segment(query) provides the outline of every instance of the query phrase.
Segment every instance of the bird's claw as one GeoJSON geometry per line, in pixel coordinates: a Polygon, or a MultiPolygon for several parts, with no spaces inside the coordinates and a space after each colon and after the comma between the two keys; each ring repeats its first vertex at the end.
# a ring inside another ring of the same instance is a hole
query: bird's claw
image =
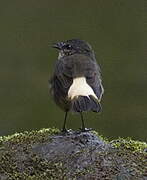
{"type": "Polygon", "coordinates": [[[83,132],[88,132],[94,130],[91,128],[80,128],[80,131],[83,132]]]}

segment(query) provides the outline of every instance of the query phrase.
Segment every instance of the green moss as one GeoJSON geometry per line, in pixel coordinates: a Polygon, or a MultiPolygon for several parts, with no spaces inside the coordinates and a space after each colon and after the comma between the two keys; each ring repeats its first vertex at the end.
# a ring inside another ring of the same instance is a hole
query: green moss
{"type": "Polygon", "coordinates": [[[8,142],[20,144],[25,143],[32,143],[38,141],[36,142],[46,141],[44,140],[50,136],[50,135],[54,135],[58,133],[59,133],[59,129],[55,128],[51,128],[45,129],[45,128],[38,131],[36,130],[37,131],[32,131],[30,132],[26,131],[22,133],[16,133],[12,135],[6,136],[1,136],[0,139],[0,144],[8,142]]]}
{"type": "Polygon", "coordinates": [[[61,178],[64,174],[63,171],[63,167],[61,162],[46,162],[48,161],[42,159],[32,152],[31,147],[34,143],[44,143],[44,142],[52,140],[51,136],[55,135],[59,133],[59,130],[55,128],[51,128],[47,129],[42,129],[38,131],[33,131],[29,132],[25,131],[24,133],[16,133],[12,135],[8,136],[0,137],[0,177],[3,177],[3,179],[16,180],[40,180],[42,179],[47,180],[55,179],[58,174],[61,178]],[[23,159],[20,158],[24,158],[24,160],[23,159]],[[23,171],[21,169],[22,167],[23,171]],[[23,167],[20,166],[25,166],[23,167]]]}
{"type": "Polygon", "coordinates": [[[105,137],[97,132],[96,131],[92,131],[92,133],[99,137],[100,139],[106,143],[109,143],[109,141],[107,137],[105,137]]]}
{"type": "Polygon", "coordinates": [[[147,150],[147,143],[138,141],[135,141],[130,138],[125,138],[127,139],[121,138],[119,138],[119,139],[111,141],[110,144],[116,148],[122,149],[131,150],[133,152],[143,152],[146,148],[147,150]]]}

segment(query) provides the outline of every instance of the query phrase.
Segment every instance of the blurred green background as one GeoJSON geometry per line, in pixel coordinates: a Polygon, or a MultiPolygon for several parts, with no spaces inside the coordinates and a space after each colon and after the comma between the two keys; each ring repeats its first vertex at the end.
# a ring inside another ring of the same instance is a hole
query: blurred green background
{"type": "MultiPolygon", "coordinates": [[[[67,39],[78,38],[88,41],[92,46],[96,53],[97,60],[101,67],[105,92],[102,103],[104,111],[100,114],[90,113],[85,113],[86,126],[94,128],[101,134],[110,138],[123,137],[129,136],[139,140],[146,140],[147,134],[147,62],[144,56],[144,23],[143,12],[144,8],[143,1],[133,0],[129,1],[119,0],[106,1],[100,0],[96,0],[90,1],[86,0],[72,1],[67,0],[57,1],[46,0],[42,1],[37,0],[21,1],[17,0],[9,1],[1,1],[0,12],[0,135],[5,135],[28,130],[52,127],[53,126],[60,128],[63,122],[64,113],[54,104],[48,92],[48,79],[53,71],[54,63],[57,58],[57,52],[50,47],[52,43],[67,39]]],[[[80,117],[76,115],[71,114],[68,118],[68,128],[76,129],[80,127],[80,117]]]]}

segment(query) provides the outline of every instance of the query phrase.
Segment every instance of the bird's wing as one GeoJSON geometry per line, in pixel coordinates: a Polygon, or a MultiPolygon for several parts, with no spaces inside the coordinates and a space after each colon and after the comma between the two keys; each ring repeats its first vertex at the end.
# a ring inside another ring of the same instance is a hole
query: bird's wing
{"type": "Polygon", "coordinates": [[[101,98],[104,92],[104,89],[102,85],[101,71],[99,66],[97,65],[96,61],[93,61],[89,63],[88,69],[87,69],[85,74],[87,83],[90,85],[95,93],[99,100],[101,100],[101,98]]]}
{"type": "Polygon", "coordinates": [[[54,74],[58,79],[61,83],[63,88],[68,89],[72,83],[72,66],[69,62],[69,64],[65,63],[64,59],[60,59],[62,60],[57,60],[55,68],[55,70],[54,74]]]}
{"type": "Polygon", "coordinates": [[[49,83],[50,91],[53,96],[58,96],[57,98],[61,97],[65,98],[67,96],[68,90],[72,83],[72,79],[71,75],[70,68],[67,67],[62,60],[57,60],[55,65],[55,69],[52,77],[50,78],[49,83]]]}

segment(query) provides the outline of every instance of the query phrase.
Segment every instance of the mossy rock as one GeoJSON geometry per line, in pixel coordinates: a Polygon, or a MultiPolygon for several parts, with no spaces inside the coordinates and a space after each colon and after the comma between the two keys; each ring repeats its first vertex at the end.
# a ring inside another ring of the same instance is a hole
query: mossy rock
{"type": "Polygon", "coordinates": [[[147,180],[147,143],[132,140],[129,138],[125,139],[121,138],[111,141],[110,142],[101,136],[100,136],[94,131],[90,132],[70,131],[65,134],[54,128],[48,129],[43,129],[39,131],[35,131],[20,133],[5,137],[0,137],[0,180],[56,180],[63,179],[68,180],[72,179],[107,180],[147,180]]]}

